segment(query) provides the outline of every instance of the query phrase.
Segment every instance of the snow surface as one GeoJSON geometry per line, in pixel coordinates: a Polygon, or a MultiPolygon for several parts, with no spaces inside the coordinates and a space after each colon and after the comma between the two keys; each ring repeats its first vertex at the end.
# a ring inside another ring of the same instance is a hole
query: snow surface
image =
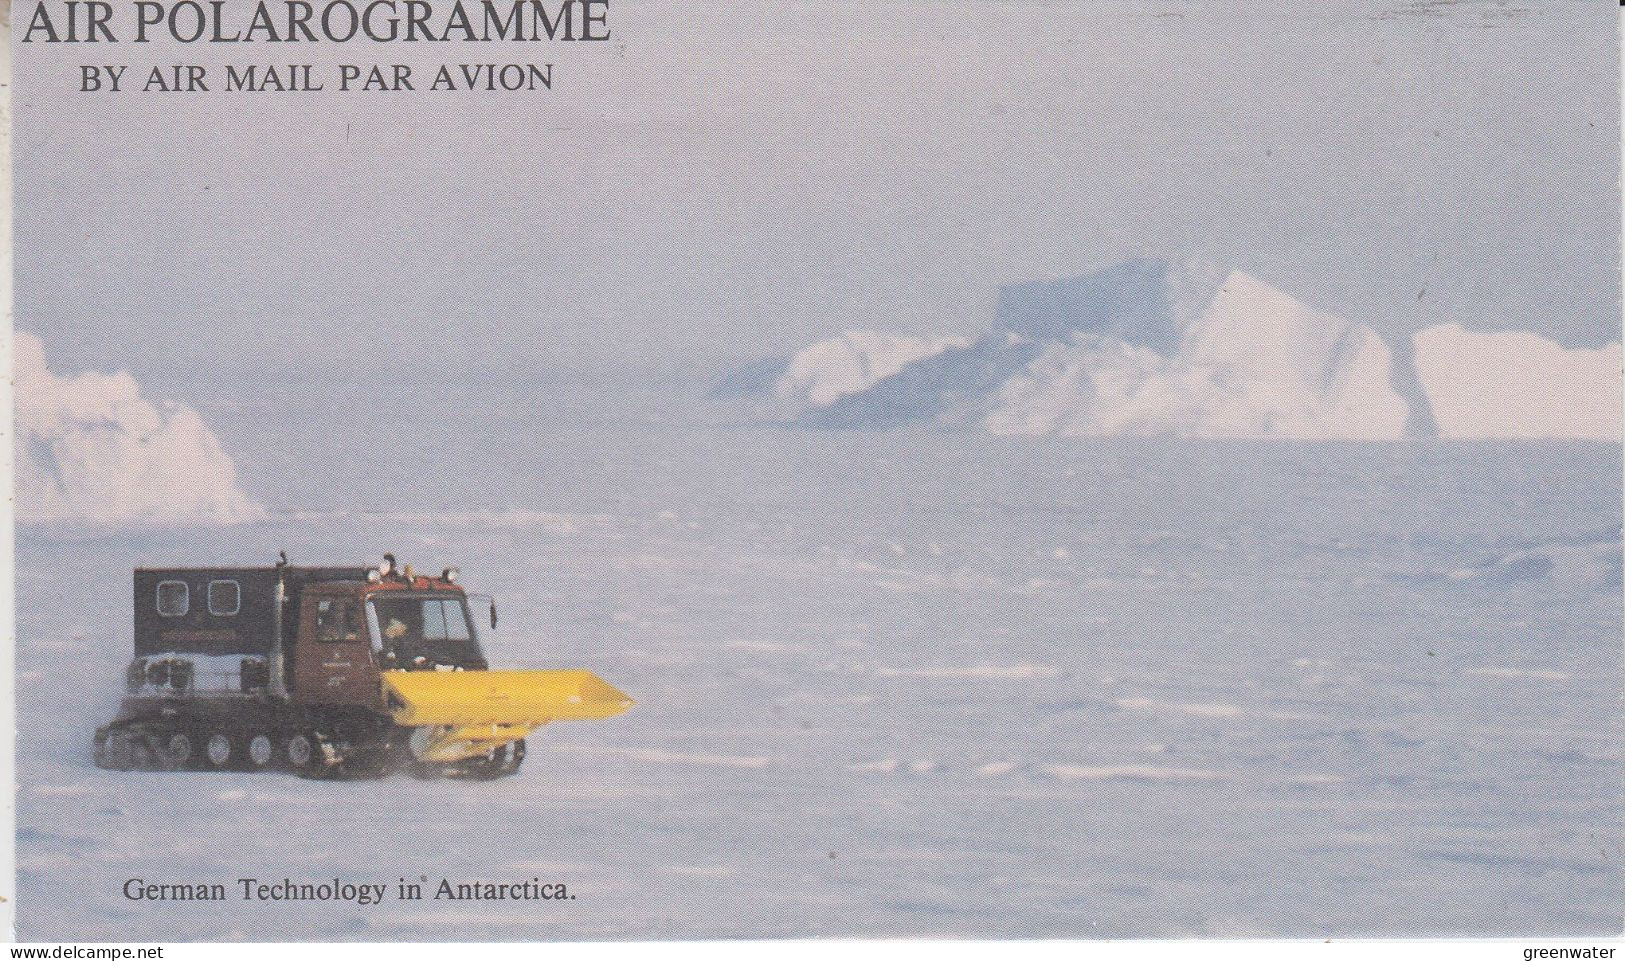
{"type": "Polygon", "coordinates": [[[1518,582],[1556,583],[1571,586],[1593,586],[1600,590],[1619,587],[1622,577],[1621,536],[1617,528],[1610,532],[1571,542],[1549,542],[1497,554],[1475,564],[1449,571],[1445,576],[1456,581],[1494,589],[1518,582]]]}
{"type": "Polygon", "coordinates": [[[23,523],[113,524],[142,523],[241,522],[262,516],[261,508],[238,487],[234,462],[194,409],[175,403],[156,405],[142,397],[140,386],[128,373],[58,376],[49,370],[39,338],[18,330],[13,341],[17,431],[16,450],[17,519],[23,523]]]}
{"type": "Polygon", "coordinates": [[[824,407],[841,397],[863,391],[915,361],[969,343],[965,338],[952,336],[925,338],[861,331],[849,331],[805,348],[791,357],[785,370],[774,383],[774,391],[780,398],[798,401],[813,407],[824,407]]]}
{"type": "Polygon", "coordinates": [[[1510,437],[1533,438],[1558,437],[1621,440],[1625,396],[1622,392],[1622,358],[1620,342],[1597,349],[1566,348],[1545,337],[1527,331],[1474,332],[1452,323],[1421,330],[1414,335],[1415,364],[1433,408],[1441,436],[1481,438],[1510,437]]]}
{"type": "MultiPolygon", "coordinates": [[[[329,416],[322,448],[352,452],[321,473],[303,469],[307,432],[270,435],[243,469],[251,489],[278,492],[269,517],[240,527],[142,528],[73,541],[28,528],[18,541],[18,920],[26,940],[615,938],[841,935],[1164,936],[1616,933],[1620,926],[1619,568],[1567,561],[1496,581],[1451,576],[1520,557],[1620,552],[1618,447],[1577,444],[1362,445],[1105,439],[1090,444],[902,430],[882,435],[719,425],[577,421],[568,403],[531,398],[491,406],[487,421],[329,416]],[[89,735],[115,708],[129,651],[128,569],[140,563],[251,563],[286,547],[295,562],[365,562],[388,550],[421,567],[458,563],[471,589],[496,594],[504,616],[486,647],[497,666],[589,667],[639,701],[625,717],[538,731],[525,770],[511,781],[318,783],[275,774],[117,774],[91,766],[89,735]],[[226,905],[127,902],[125,879],[219,881],[248,878],[565,880],[577,900],[538,904],[226,905]]],[[[274,396],[206,412],[228,441],[255,434],[266,415],[306,424],[320,409],[277,410],[274,396]]]]}

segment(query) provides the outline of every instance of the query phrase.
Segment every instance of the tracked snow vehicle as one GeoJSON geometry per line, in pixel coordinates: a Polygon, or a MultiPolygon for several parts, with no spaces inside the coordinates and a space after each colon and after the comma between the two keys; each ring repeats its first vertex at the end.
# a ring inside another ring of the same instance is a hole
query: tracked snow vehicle
{"type": "MultiPolygon", "coordinates": [[[[275,567],[137,569],[134,573],[134,655],[126,674],[126,694],[116,719],[95,732],[95,762],[99,767],[121,770],[240,769],[284,768],[314,778],[376,777],[402,769],[418,775],[490,779],[514,774],[524,759],[526,735],[549,721],[600,719],[626,712],[632,700],[587,670],[489,671],[466,594],[453,567],[436,577],[416,575],[389,556],[377,567],[294,567],[283,558],[275,567]]],[[[498,620],[491,601],[490,626],[498,620]]]]}

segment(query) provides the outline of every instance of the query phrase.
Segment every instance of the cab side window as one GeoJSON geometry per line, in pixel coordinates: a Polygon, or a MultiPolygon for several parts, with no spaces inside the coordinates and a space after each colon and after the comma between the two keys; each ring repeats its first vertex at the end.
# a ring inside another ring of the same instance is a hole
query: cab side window
{"type": "Polygon", "coordinates": [[[318,641],[330,643],[354,642],[360,639],[359,615],[355,604],[347,600],[339,599],[322,599],[317,602],[316,619],[316,636],[318,641]]]}

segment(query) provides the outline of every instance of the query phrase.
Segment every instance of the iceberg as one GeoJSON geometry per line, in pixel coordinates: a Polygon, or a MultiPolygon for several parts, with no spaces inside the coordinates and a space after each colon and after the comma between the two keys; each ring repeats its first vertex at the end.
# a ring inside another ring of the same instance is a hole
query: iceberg
{"type": "Polygon", "coordinates": [[[994,434],[1151,435],[1381,440],[1405,436],[1411,405],[1393,388],[1393,357],[1374,330],[1315,310],[1248,274],[1233,270],[1212,286],[1201,272],[1167,270],[1161,281],[1122,303],[1148,333],[1141,337],[1114,312],[1086,312],[1067,340],[1055,344],[1002,386],[982,423],[994,434]]]}
{"type": "Polygon", "coordinates": [[[771,356],[752,360],[726,369],[710,388],[709,396],[714,399],[736,399],[757,397],[771,394],[775,385],[788,369],[789,358],[782,356],[771,356]]]}
{"type": "Polygon", "coordinates": [[[48,368],[40,339],[20,330],[14,338],[14,374],[16,409],[16,507],[19,523],[100,525],[234,523],[263,518],[264,510],[238,487],[234,462],[196,412],[175,402],[155,405],[142,397],[140,385],[127,373],[57,376],[48,368]]]}
{"type": "Polygon", "coordinates": [[[1009,379],[1037,357],[1044,345],[1012,333],[988,335],[964,346],[953,346],[911,363],[863,391],[843,395],[825,408],[805,412],[800,421],[811,426],[842,428],[885,428],[926,420],[959,427],[974,423],[985,411],[988,400],[1009,379]]]}
{"type": "Polygon", "coordinates": [[[1142,346],[1164,356],[1176,352],[1187,328],[1194,323],[1223,285],[1228,273],[1208,264],[1175,262],[1138,258],[1076,278],[1015,284],[1001,289],[996,310],[996,328],[1017,337],[1038,340],[1064,340],[1076,332],[1095,334],[1142,346]]]}
{"type": "MultiPolygon", "coordinates": [[[[803,423],[843,427],[887,427],[916,421],[981,429],[995,434],[1100,436],[1135,435],[1388,439],[1412,432],[1415,403],[1394,387],[1394,356],[1373,329],[1315,310],[1243,271],[1139,258],[1077,278],[1022,283],[1001,289],[994,328],[974,343],[934,344],[930,354],[904,363],[888,376],[853,378],[848,363],[831,371],[844,388],[803,414],[803,423]]],[[[800,378],[815,382],[824,354],[805,354],[800,378]]]]}
{"type": "Polygon", "coordinates": [[[909,337],[857,330],[815,344],[788,359],[733,375],[739,383],[755,383],[771,371],[773,395],[797,411],[801,425],[843,428],[887,428],[914,423],[1011,435],[1390,440],[1410,436],[1460,438],[1564,438],[1621,440],[1621,345],[1573,349],[1531,332],[1474,333],[1454,323],[1433,327],[1389,345],[1373,328],[1320,310],[1243,271],[1187,262],[1135,258],[1079,277],[1024,282],[1001,288],[993,327],[978,339],[909,337]]]}
{"type": "Polygon", "coordinates": [[[1431,405],[1441,436],[1460,438],[1563,438],[1620,441],[1622,433],[1622,345],[1616,342],[1597,349],[1568,348],[1530,331],[1474,332],[1452,323],[1417,331],[1412,340],[1417,372],[1431,405]]]}
{"type": "Polygon", "coordinates": [[[841,397],[862,392],[914,362],[967,344],[966,338],[951,336],[924,338],[856,330],[814,344],[793,355],[773,386],[773,393],[781,399],[798,402],[814,408],[826,407],[841,397]]]}

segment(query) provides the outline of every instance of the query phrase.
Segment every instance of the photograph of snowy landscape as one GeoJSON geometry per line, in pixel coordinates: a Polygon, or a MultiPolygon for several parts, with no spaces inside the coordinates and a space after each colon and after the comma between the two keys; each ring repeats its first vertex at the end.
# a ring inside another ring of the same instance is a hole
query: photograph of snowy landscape
{"type": "MultiPolygon", "coordinates": [[[[78,92],[74,50],[17,45],[16,66],[17,936],[23,940],[515,940],[848,937],[1118,938],[1603,936],[1621,932],[1622,571],[1618,12],[1604,4],[1497,0],[1186,4],[1177,0],[740,4],[724,12],[642,0],[615,4],[611,43],[548,48],[562,82],[544,93],[93,96],[78,92]],[[491,670],[588,669],[634,703],[620,715],[536,727],[523,768],[507,777],[313,777],[282,769],[110,770],[93,739],[146,676],[129,670],[146,594],[130,592],[135,568],[272,568],[282,552],[293,566],[375,568],[386,555],[495,599],[501,615],[470,619],[491,670]],[[240,898],[239,883],[397,883],[565,883],[565,901],[240,898]],[[225,901],[139,897],[147,885],[226,885],[225,901]]],[[[362,52],[425,63],[493,53],[456,43],[362,52]]],[[[243,54],[155,42],[139,56],[221,62],[243,54]]],[[[312,43],[297,56],[337,62],[356,50],[312,43]]]]}

